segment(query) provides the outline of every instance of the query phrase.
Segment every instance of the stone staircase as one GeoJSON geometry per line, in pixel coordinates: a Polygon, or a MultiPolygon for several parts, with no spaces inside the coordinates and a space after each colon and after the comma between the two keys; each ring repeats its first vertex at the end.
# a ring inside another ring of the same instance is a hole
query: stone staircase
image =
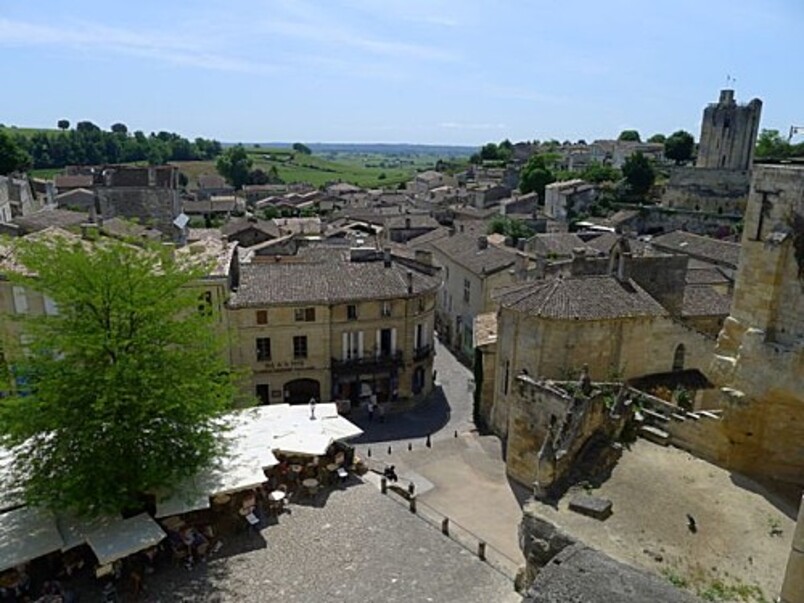
{"type": "Polygon", "coordinates": [[[711,458],[713,453],[709,449],[714,441],[718,440],[722,410],[685,411],[660,399],[641,393],[640,398],[643,403],[642,409],[637,412],[635,418],[638,424],[637,435],[662,446],[673,445],[705,458],[711,458]]]}

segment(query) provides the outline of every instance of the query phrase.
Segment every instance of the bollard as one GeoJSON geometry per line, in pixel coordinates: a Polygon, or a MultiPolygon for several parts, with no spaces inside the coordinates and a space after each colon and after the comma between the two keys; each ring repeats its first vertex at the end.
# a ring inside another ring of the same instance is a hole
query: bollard
{"type": "Polygon", "coordinates": [[[417,512],[416,500],[416,496],[415,495],[410,497],[409,502],[410,513],[416,514],[417,512]]]}
{"type": "Polygon", "coordinates": [[[382,476],[381,481],[381,493],[383,494],[387,494],[387,478],[382,476]]]}
{"type": "Polygon", "coordinates": [[[458,432],[456,429],[454,432],[454,437],[457,438],[458,436],[458,432]]]}
{"type": "Polygon", "coordinates": [[[430,434],[428,434],[426,440],[426,447],[430,448],[432,446],[431,442],[431,438],[430,434]]]}
{"type": "Polygon", "coordinates": [[[449,536],[449,518],[444,518],[441,523],[441,528],[442,534],[449,536]]]}
{"type": "Polygon", "coordinates": [[[367,451],[367,457],[371,457],[371,448],[368,448],[367,451]]]}
{"type": "Polygon", "coordinates": [[[485,561],[486,559],[486,543],[483,541],[479,541],[478,544],[478,556],[480,560],[485,561]]]}
{"type": "Polygon", "coordinates": [[[412,451],[412,443],[410,442],[408,442],[408,451],[412,451]]]}
{"type": "Polygon", "coordinates": [[[387,451],[387,454],[392,454],[392,448],[389,444],[387,451]]]}
{"type": "Polygon", "coordinates": [[[415,484],[411,481],[408,486],[408,489],[409,495],[413,496],[415,491],[415,484]]]}

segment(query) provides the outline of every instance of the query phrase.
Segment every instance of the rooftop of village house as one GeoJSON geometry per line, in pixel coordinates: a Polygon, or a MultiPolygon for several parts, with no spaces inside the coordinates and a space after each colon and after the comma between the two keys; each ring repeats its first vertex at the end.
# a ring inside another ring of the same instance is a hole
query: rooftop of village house
{"type": "Polygon", "coordinates": [[[432,276],[393,259],[385,260],[381,252],[371,249],[363,250],[362,258],[358,251],[324,246],[314,246],[301,250],[298,256],[277,256],[242,266],[239,287],[229,302],[230,307],[237,308],[261,306],[271,304],[340,303],[348,301],[401,298],[434,291],[439,287],[441,280],[439,275],[432,276]]]}
{"type": "Polygon", "coordinates": [[[659,303],[631,279],[621,280],[611,275],[558,278],[547,281],[535,281],[503,288],[496,297],[502,307],[542,318],[562,320],[596,320],[637,317],[664,316],[668,313],[659,303]]]}
{"type": "Polygon", "coordinates": [[[720,240],[684,231],[677,230],[653,237],[650,241],[651,245],[659,250],[680,253],[733,268],[737,267],[740,255],[740,244],[720,240]]]}

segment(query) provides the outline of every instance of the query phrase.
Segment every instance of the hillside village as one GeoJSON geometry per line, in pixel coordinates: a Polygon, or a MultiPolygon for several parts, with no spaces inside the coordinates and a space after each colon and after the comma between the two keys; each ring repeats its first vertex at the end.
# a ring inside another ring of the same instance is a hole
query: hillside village
{"type": "MultiPolygon", "coordinates": [[[[367,475],[388,489],[377,455],[412,446],[413,436],[373,437],[438,400],[450,386],[461,392],[473,428],[446,434],[447,443],[468,436],[494,439],[502,476],[528,494],[518,526],[521,561],[514,600],[537,602],[579,600],[696,601],[690,578],[674,580],[651,559],[640,567],[631,557],[601,550],[545,518],[566,503],[591,523],[605,522],[619,507],[594,490],[640,445],[678,450],[734,476],[728,492],[761,491],[785,512],[771,544],[788,566],[745,571],[746,586],[760,583],[756,600],[804,601],[804,515],[795,516],[804,481],[804,164],[759,162],[754,156],[763,102],[738,102],[731,89],[704,108],[696,158],[681,162],[666,158],[664,143],[617,139],[574,144],[512,143],[505,161],[492,159],[422,171],[400,186],[366,189],[347,182],[245,184],[239,188],[211,171],[182,186],[179,165],[72,165],[47,181],[14,173],[0,179],[0,314],[49,317],[59,311],[47,296],[5,278],[19,268],[15,247],[19,240],[67,240],[91,246],[109,238],[133,245],[158,244],[206,271],[194,284],[200,303],[214,309],[217,329],[225,335],[225,361],[241,375],[237,432],[256,449],[259,429],[279,443],[265,450],[255,478],[202,491],[200,507],[156,515],[167,532],[170,518],[217,505],[238,505],[265,482],[265,492],[283,492],[271,471],[285,452],[292,467],[313,459],[328,469],[310,469],[311,491],[367,475]],[[634,195],[620,171],[638,156],[666,175],[634,195]],[[547,155],[558,180],[523,188],[535,157],[547,155]],[[440,355],[472,374],[458,386],[439,373],[440,355]],[[582,179],[600,165],[621,174],[615,181],[582,179]],[[322,423],[311,432],[306,415],[322,423]]],[[[3,319],[0,337],[6,396],[25,386],[14,374],[15,360],[26,353],[27,336],[15,321],[3,319]]],[[[0,560],[10,559],[12,522],[32,521],[21,499],[5,496],[0,511],[0,560]]],[[[62,534],[51,529],[53,541],[33,555],[0,568],[0,573],[41,557],[70,557],[62,534]]],[[[718,553],[735,548],[753,564],[762,565],[750,542],[710,544],[718,553]]],[[[90,537],[82,554],[110,574],[119,558],[102,558],[90,537]]],[[[679,508],[681,531],[696,532],[695,513],[679,508]]],[[[0,449],[0,469],[13,462],[11,450],[0,449]]],[[[414,488],[399,495],[415,510],[414,488]]],[[[420,448],[431,434],[415,432],[420,448]]]]}

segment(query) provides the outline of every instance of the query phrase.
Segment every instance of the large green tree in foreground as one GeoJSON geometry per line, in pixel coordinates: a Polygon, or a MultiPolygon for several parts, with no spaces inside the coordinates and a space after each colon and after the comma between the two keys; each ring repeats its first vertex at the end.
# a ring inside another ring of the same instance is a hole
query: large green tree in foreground
{"type": "Polygon", "coordinates": [[[23,326],[31,338],[27,355],[14,368],[25,384],[15,396],[0,401],[0,436],[5,444],[19,446],[15,470],[30,502],[56,508],[69,508],[89,515],[137,506],[143,493],[166,487],[195,472],[211,459],[219,446],[215,418],[230,405],[234,387],[214,329],[215,309],[199,301],[199,290],[192,285],[204,269],[184,269],[164,249],[135,247],[119,241],[103,240],[91,245],[63,240],[46,244],[23,240],[15,244],[19,262],[26,267],[29,275],[11,275],[12,281],[47,295],[56,305],[57,315],[26,319],[23,326]]]}

